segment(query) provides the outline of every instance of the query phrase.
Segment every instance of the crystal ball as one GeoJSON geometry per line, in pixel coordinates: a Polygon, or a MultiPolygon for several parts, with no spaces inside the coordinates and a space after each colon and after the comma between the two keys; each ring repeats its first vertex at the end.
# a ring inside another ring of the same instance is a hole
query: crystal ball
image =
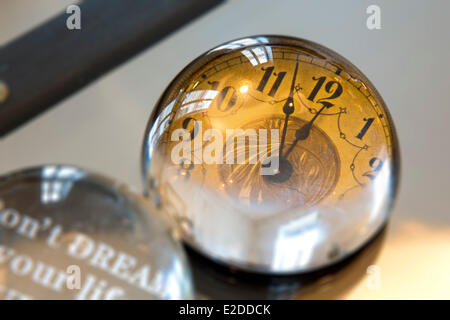
{"type": "Polygon", "coordinates": [[[105,177],[72,166],[48,165],[14,172],[0,177],[0,299],[62,299],[95,300],[152,299],[185,299],[193,296],[190,272],[183,249],[162,217],[158,216],[147,201],[124,185],[105,177]]]}
{"type": "Polygon", "coordinates": [[[394,124],[384,101],[372,83],[350,62],[330,49],[307,40],[282,36],[255,36],[231,41],[211,49],[193,61],[176,76],[159,99],[149,120],[143,143],[142,163],[147,195],[174,224],[187,245],[215,262],[250,272],[273,274],[286,274],[312,271],[335,263],[351,255],[376,235],[386,223],[395,197],[399,167],[398,145],[394,124]]]}

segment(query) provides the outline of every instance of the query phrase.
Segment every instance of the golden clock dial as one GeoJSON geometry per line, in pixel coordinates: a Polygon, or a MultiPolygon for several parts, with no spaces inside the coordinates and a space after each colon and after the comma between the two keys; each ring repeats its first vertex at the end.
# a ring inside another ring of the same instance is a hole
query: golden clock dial
{"type": "MultiPolygon", "coordinates": [[[[245,163],[220,166],[219,173],[221,180],[225,186],[223,188],[236,203],[242,205],[246,208],[252,208],[262,212],[278,212],[286,208],[308,206],[318,203],[333,191],[337,183],[340,171],[340,162],[337,149],[326,133],[316,126],[312,127],[308,138],[302,143],[296,143],[296,133],[309,124],[307,121],[292,116],[288,119],[285,137],[286,151],[278,156],[267,157],[267,168],[274,160],[278,161],[278,169],[266,175],[261,175],[261,168],[265,165],[259,161],[255,164],[245,163]]],[[[244,126],[244,131],[253,128],[257,130],[266,128],[277,129],[282,132],[285,121],[285,117],[273,115],[270,119],[265,118],[253,121],[244,126]]],[[[228,152],[235,152],[236,155],[247,154],[252,145],[246,144],[239,149],[237,144],[233,144],[233,149],[229,148],[228,152]]]]}
{"type": "Polygon", "coordinates": [[[369,80],[349,62],[330,50],[306,40],[275,36],[261,36],[236,40],[213,49],[194,61],[177,76],[160,99],[149,123],[144,145],[144,170],[149,193],[180,227],[187,243],[213,259],[252,271],[271,272],[292,272],[309,270],[332,263],[357,249],[378,231],[386,220],[395,191],[397,164],[397,145],[393,124],[383,101],[369,80]],[[290,239],[286,234],[297,235],[298,239],[290,239]],[[337,247],[339,254],[327,255],[331,251],[336,252],[337,247]],[[282,258],[287,253],[291,258],[282,258]]]}

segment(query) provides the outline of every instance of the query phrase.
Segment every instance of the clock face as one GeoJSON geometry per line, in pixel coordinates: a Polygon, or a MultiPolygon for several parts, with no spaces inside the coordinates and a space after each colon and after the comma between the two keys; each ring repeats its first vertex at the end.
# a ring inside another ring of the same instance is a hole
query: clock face
{"type": "Polygon", "coordinates": [[[173,217],[188,243],[210,257],[248,270],[267,272],[293,272],[313,269],[334,262],[355,250],[375,234],[385,222],[395,190],[397,158],[396,139],[392,122],[383,101],[369,81],[350,63],[330,50],[305,40],[281,37],[263,36],[237,40],[215,48],[196,60],[180,73],[162,96],[151,119],[144,146],[144,169],[151,197],[157,197],[169,215],[173,217]]]}

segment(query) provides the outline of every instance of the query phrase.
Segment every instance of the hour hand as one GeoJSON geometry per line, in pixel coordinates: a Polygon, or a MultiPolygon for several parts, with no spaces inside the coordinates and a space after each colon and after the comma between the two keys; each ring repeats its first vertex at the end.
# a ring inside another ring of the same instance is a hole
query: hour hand
{"type": "Polygon", "coordinates": [[[288,97],[283,107],[283,113],[287,114],[285,115],[289,115],[291,114],[295,111],[294,100],[292,97],[288,97]]]}

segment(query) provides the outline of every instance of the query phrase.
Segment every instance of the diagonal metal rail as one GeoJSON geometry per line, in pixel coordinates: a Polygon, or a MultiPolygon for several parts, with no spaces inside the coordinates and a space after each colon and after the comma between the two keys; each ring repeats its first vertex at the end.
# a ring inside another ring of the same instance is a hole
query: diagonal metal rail
{"type": "Polygon", "coordinates": [[[218,0],[89,0],[80,2],[81,16],[81,30],[67,30],[66,21],[69,15],[64,12],[35,29],[0,48],[0,92],[2,96],[0,100],[0,137],[5,135],[105,73],[135,55],[222,1],[218,0]]]}

